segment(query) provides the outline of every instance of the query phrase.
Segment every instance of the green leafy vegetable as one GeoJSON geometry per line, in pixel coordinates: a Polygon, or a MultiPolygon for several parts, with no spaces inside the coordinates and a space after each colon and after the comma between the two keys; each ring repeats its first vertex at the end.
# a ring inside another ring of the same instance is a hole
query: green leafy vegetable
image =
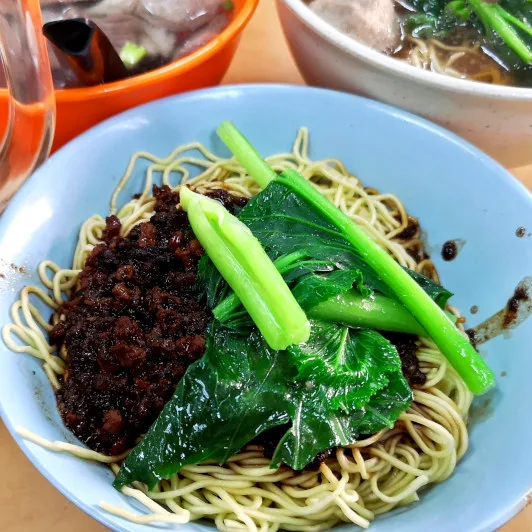
{"type": "Polygon", "coordinates": [[[239,218],[251,231],[261,243],[273,260],[295,251],[304,251],[309,259],[316,261],[325,261],[337,270],[358,270],[364,281],[364,285],[370,290],[377,290],[382,293],[389,293],[388,287],[382,280],[368,265],[364,259],[346,240],[338,228],[313,205],[297,194],[276,178],[270,185],[250,200],[248,204],[239,214],[239,218]]]}
{"type": "Polygon", "coordinates": [[[115,481],[117,489],[137,479],[152,487],[161,479],[168,478],[187,464],[197,464],[210,459],[222,464],[262,431],[289,422],[289,414],[285,406],[290,378],[295,376],[295,371],[288,362],[285,353],[271,350],[258,331],[244,337],[233,330],[217,326],[215,321],[207,337],[206,352],[202,358],[190,366],[178,385],[176,391],[146,435],[130,454],[115,481]]]}
{"type": "Polygon", "coordinates": [[[272,349],[284,349],[291,344],[304,342],[308,339],[310,331],[307,318],[288,287],[259,242],[245,225],[232,215],[218,202],[205,196],[193,192],[186,187],[182,187],[180,194],[181,205],[188,214],[189,221],[195,234],[217,269],[234,291],[272,349]]]}
{"type": "MultiPolygon", "coordinates": [[[[314,205],[276,179],[268,185],[266,189],[251,199],[238,216],[246,225],[266,249],[270,257],[274,260],[297,251],[305,255],[300,264],[308,264],[309,271],[314,270],[317,275],[300,280],[299,282],[312,283],[317,290],[306,290],[305,297],[315,298],[304,302],[303,289],[292,285],[295,276],[284,272],[283,276],[304,309],[309,309],[320,302],[342,293],[351,287],[348,281],[350,277],[361,295],[367,296],[375,291],[393,298],[394,293],[377,273],[368,264],[365,257],[365,251],[359,252],[347,242],[345,237],[335,224],[314,205]],[[342,287],[333,285],[341,282],[342,287]]],[[[440,307],[444,308],[452,293],[425,277],[410,270],[405,270],[440,307]]],[[[294,270],[297,263],[290,265],[294,270]]]]}
{"type": "Polygon", "coordinates": [[[384,428],[391,428],[401,413],[408,408],[412,400],[412,392],[401,373],[394,372],[390,374],[390,379],[388,385],[373,396],[363,410],[358,410],[345,414],[338,412],[327,412],[327,406],[330,396],[331,389],[324,386],[309,390],[299,400],[295,408],[296,416],[292,418],[292,426],[281,440],[273,456],[273,463],[295,464],[294,470],[302,469],[308,457],[312,455],[316,456],[315,450],[326,441],[330,442],[323,450],[336,446],[344,446],[353,441],[353,436],[372,434],[384,428]]]}
{"type": "Polygon", "coordinates": [[[304,381],[316,380],[323,385],[330,386],[334,393],[329,399],[333,408],[349,412],[363,408],[374,394],[385,387],[389,381],[388,374],[401,371],[399,356],[394,346],[380,334],[371,330],[356,330],[330,322],[313,322],[312,333],[308,343],[289,347],[290,360],[298,370],[297,380],[304,381]]]}
{"type": "MultiPolygon", "coordinates": [[[[283,193],[284,203],[279,201],[282,190],[273,183],[268,193],[261,194],[239,213],[241,218],[257,231],[271,256],[289,250],[295,250],[277,258],[275,265],[291,288],[293,295],[304,309],[311,308],[321,302],[348,291],[355,285],[361,293],[369,296],[372,290],[362,284],[365,280],[360,268],[367,269],[362,261],[347,247],[339,234],[337,239],[341,246],[337,251],[333,246],[331,230],[322,238],[326,253],[316,243],[317,231],[324,231],[322,218],[311,209],[292,209],[283,193]],[[268,216],[262,195],[268,197],[268,208],[280,215],[268,216]],[[280,235],[289,235],[288,248],[285,242],[279,247],[280,235]],[[279,219],[282,225],[289,223],[290,227],[279,230],[279,219]],[[349,269],[338,269],[342,261],[349,269]]],[[[310,380],[315,373],[317,383],[336,387],[335,397],[331,398],[333,408],[362,407],[375,392],[385,386],[388,381],[386,375],[389,370],[398,370],[397,366],[388,368],[380,357],[383,344],[396,353],[390,343],[374,331],[351,332],[335,323],[314,324],[311,339],[293,343],[288,348],[292,361],[299,371],[298,380],[310,380]],[[365,365],[381,365],[379,377],[371,382],[371,372],[365,373],[365,365]],[[357,383],[360,401],[353,396],[352,384],[357,383]],[[330,351],[330,345],[338,344],[338,351],[330,351]],[[322,361],[319,372],[315,365],[322,361]]],[[[211,228],[198,222],[193,200],[202,205],[201,216],[216,211],[216,217],[211,224],[218,228],[230,223],[243,225],[235,219],[218,203],[184,189],[182,193],[182,206],[188,211],[191,224],[198,239],[203,243],[214,264],[221,264],[217,267],[230,283],[228,276],[237,284],[243,282],[240,261],[246,264],[248,254],[255,262],[257,257],[247,236],[249,229],[244,225],[246,238],[232,239],[232,250],[226,249],[225,244],[211,237],[211,228]]],[[[215,317],[234,329],[252,327],[254,322],[260,328],[260,319],[249,313],[253,321],[248,320],[246,313],[238,310],[237,299],[230,297],[218,305],[213,312],[215,317]]],[[[225,291],[222,283],[203,278],[206,286],[225,291]]],[[[268,296],[275,300],[277,287],[276,282],[268,282],[268,296]]],[[[211,275],[220,275],[215,269],[210,268],[211,275]]],[[[216,297],[208,297],[213,302],[216,297]]]]}
{"type": "MultiPolygon", "coordinates": [[[[244,222],[265,248],[301,307],[315,317],[344,323],[353,326],[426,335],[425,331],[406,309],[396,300],[393,293],[345,240],[332,224],[311,206],[305,204],[295,194],[287,194],[284,187],[274,182],[251,200],[239,214],[239,219],[244,222]],[[349,304],[342,304],[340,296],[354,287],[359,296],[356,300],[350,297],[349,304]],[[373,297],[374,293],[386,294],[387,298],[373,297]],[[348,316],[349,308],[355,310],[348,316]]],[[[224,323],[242,326],[246,318],[237,296],[229,292],[219,273],[205,256],[200,265],[200,286],[217,319],[224,323]]],[[[443,309],[452,293],[422,275],[406,270],[435,302],[443,309]]]]}
{"type": "MultiPolygon", "coordinates": [[[[335,240],[338,236],[343,239],[346,252],[357,255],[365,264],[360,266],[365,279],[372,278],[374,284],[378,279],[381,293],[386,294],[391,292],[413,316],[426,331],[463,379],[472,392],[478,394],[483,393],[494,385],[494,375],[485,362],[442,310],[426,293],[422,287],[382,248],[369,237],[365,232],[321,194],[307,181],[295,171],[287,170],[273,178],[271,169],[263,172],[263,164],[255,160],[257,157],[262,160],[248,142],[231,123],[225,122],[218,130],[220,136],[234,154],[260,184],[268,183],[266,190],[259,194],[260,198],[268,197],[268,190],[278,186],[283,188],[282,194],[286,199],[286,205],[290,201],[299,206],[301,210],[311,210],[310,220],[318,221],[318,213],[335,231],[326,230],[330,239],[335,240]]],[[[281,226],[277,236],[266,242],[253,225],[243,209],[240,216],[263,243],[268,250],[285,246],[289,241],[292,252],[294,249],[294,231],[291,225],[281,226]]],[[[317,228],[315,238],[308,237],[306,245],[311,246],[318,241],[326,247],[327,243],[321,236],[320,228],[317,228]]],[[[265,210],[265,216],[283,218],[279,210],[275,211],[265,210]]]]}
{"type": "MultiPolygon", "coordinates": [[[[375,434],[375,427],[381,427],[381,429],[387,427],[391,428],[399,416],[405,409],[405,404],[411,402],[412,392],[406,381],[401,373],[394,372],[389,374],[389,382],[387,386],[379,391],[375,395],[365,407],[365,411],[360,423],[356,423],[356,429],[359,434],[375,434]]],[[[351,427],[353,427],[353,420],[350,420],[351,427]]]]}
{"type": "Polygon", "coordinates": [[[411,5],[418,12],[403,16],[403,24],[406,31],[415,37],[445,39],[461,28],[472,28],[483,36],[483,45],[498,56],[508,68],[517,69],[523,66],[532,64],[532,2],[528,0],[501,0],[497,2],[489,2],[482,0],[412,0],[411,5]]]}
{"type": "MultiPolygon", "coordinates": [[[[321,365],[313,359],[317,353],[303,349],[296,355],[303,361],[309,356],[309,366],[315,364],[315,371],[305,380],[299,380],[286,352],[273,351],[255,329],[247,336],[214,322],[208,335],[205,355],[190,367],[178,385],[175,393],[147,434],[129,455],[114,484],[117,489],[136,480],[143,482],[152,487],[161,479],[170,477],[186,465],[212,460],[221,464],[262,432],[280,425],[291,424],[275,451],[273,467],[283,462],[297,470],[301,469],[313,460],[319,452],[335,446],[351,444],[358,435],[372,433],[393,425],[400,413],[408,408],[412,400],[412,393],[401,372],[401,363],[395,348],[377,333],[350,330],[333,324],[317,324],[313,329],[317,344],[329,362],[321,365]],[[361,405],[356,411],[346,413],[344,408],[338,409],[339,391],[336,386],[316,383],[316,379],[332,382],[330,371],[342,373],[342,405],[361,405]],[[348,378],[358,368],[362,377],[348,378]],[[374,359],[371,351],[376,344],[379,351],[374,359]],[[333,330],[328,340],[327,327],[333,330]]],[[[307,344],[315,343],[312,337],[307,344]]]]}
{"type": "Polygon", "coordinates": [[[418,12],[406,14],[403,18],[403,26],[406,32],[417,38],[445,38],[458,28],[464,26],[470,15],[468,8],[463,6],[463,0],[415,0],[410,4],[418,12]]]}

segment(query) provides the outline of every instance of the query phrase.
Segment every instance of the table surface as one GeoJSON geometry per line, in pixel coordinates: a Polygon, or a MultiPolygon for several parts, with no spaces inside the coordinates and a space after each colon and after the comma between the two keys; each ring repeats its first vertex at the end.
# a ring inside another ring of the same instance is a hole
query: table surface
{"type": "MultiPolygon", "coordinates": [[[[50,485],[30,463],[18,448],[0,421],[0,471],[3,471],[3,480],[0,484],[0,532],[41,532],[45,531],[64,532],[103,532],[104,528],[73,505],[50,485]]],[[[284,41],[276,16],[273,0],[263,0],[254,18],[245,31],[238,52],[224,81],[226,83],[261,82],[277,82],[302,84],[303,80],[297,71],[284,41]]],[[[500,532],[521,532],[532,531],[532,505],[503,528],[500,532]]],[[[511,169],[512,173],[532,189],[532,165],[524,168],[511,169]]]]}

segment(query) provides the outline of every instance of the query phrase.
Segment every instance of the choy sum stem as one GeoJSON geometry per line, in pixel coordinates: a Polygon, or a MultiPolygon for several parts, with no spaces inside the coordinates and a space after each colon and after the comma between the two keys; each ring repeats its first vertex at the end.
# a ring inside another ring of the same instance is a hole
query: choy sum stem
{"type": "MultiPolygon", "coordinates": [[[[336,322],[352,327],[384,331],[396,332],[421,336],[430,336],[407,310],[396,300],[377,294],[365,297],[353,290],[344,293],[322,302],[307,311],[308,317],[324,321],[336,322]]],[[[213,309],[213,314],[218,321],[224,323],[231,319],[241,306],[240,300],[233,291],[213,309]]],[[[297,252],[273,261],[277,269],[282,274],[290,268],[292,261],[296,261],[301,257],[301,253],[297,252]]],[[[456,319],[451,313],[446,313],[454,323],[456,319]]]]}
{"type": "Polygon", "coordinates": [[[220,136],[235,156],[244,166],[255,180],[262,186],[274,180],[283,185],[319,212],[330,221],[365,261],[381,278],[398,299],[429,335],[462,378],[473,393],[478,394],[485,392],[494,385],[494,375],[485,362],[442,310],[401,266],[362,229],[347,216],[337,208],[305,179],[293,170],[287,170],[277,177],[272,169],[264,170],[265,162],[232,123],[226,121],[218,130],[220,136]]]}
{"type": "Polygon", "coordinates": [[[195,235],[222,276],[233,290],[272,349],[281,350],[293,344],[298,344],[307,341],[310,334],[310,326],[305,314],[295,299],[290,290],[259,242],[245,225],[232,215],[217,201],[195,193],[183,186],[180,191],[181,206],[187,212],[190,223],[195,235]]]}
{"type": "Polygon", "coordinates": [[[487,30],[495,32],[506,44],[510,48],[527,64],[532,63],[532,51],[521,37],[515,30],[512,25],[517,27],[528,34],[532,34],[532,27],[523,21],[514,16],[497,3],[487,2],[483,0],[467,0],[470,6],[487,30]]]}
{"type": "Polygon", "coordinates": [[[426,332],[400,302],[380,295],[375,295],[371,297],[365,297],[353,290],[321,303],[308,311],[308,316],[312,318],[338,322],[349,326],[376,330],[396,332],[427,336],[426,332]]]}
{"type": "Polygon", "coordinates": [[[231,122],[223,122],[217,130],[218,135],[238,160],[263,189],[268,183],[277,177],[277,174],[259,154],[251,144],[249,144],[231,122]],[[232,146],[237,146],[241,144],[243,139],[247,145],[246,150],[242,150],[238,155],[233,151],[232,146]]]}
{"type": "MultiPolygon", "coordinates": [[[[213,310],[213,316],[222,323],[226,322],[229,317],[241,306],[241,302],[237,295],[233,292],[217,305],[213,310]]],[[[295,262],[296,262],[305,256],[305,252],[297,251],[295,252],[281,257],[274,262],[275,267],[281,274],[295,262]]]]}

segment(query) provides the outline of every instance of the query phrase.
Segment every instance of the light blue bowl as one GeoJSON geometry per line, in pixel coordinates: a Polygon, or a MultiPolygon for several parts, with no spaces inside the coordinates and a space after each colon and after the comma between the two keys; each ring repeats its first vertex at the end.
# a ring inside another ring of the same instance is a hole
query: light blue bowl
{"type": "MultiPolygon", "coordinates": [[[[462,309],[472,326],[502,307],[522,278],[532,274],[532,237],[517,238],[516,230],[520,225],[532,231],[532,197],[510,174],[472,146],[437,126],[393,108],[345,94],[301,87],[256,85],[210,89],[154,102],[110,119],[71,142],[43,165],[19,192],[0,221],[0,269],[10,264],[27,265],[29,273],[1,279],[0,326],[9,321],[9,308],[21,286],[37,282],[36,266],[45,257],[69,268],[81,222],[94,213],[106,215],[111,194],[132,153],[140,149],[163,157],[179,144],[199,140],[221,155],[227,153],[212,133],[221,122],[230,118],[246,133],[264,155],[289,150],[299,126],[307,126],[311,133],[311,157],[337,157],[368,186],[399,195],[410,213],[421,220],[445,286],[456,294],[452,302],[462,309]],[[463,238],[466,244],[453,262],[442,262],[438,252],[445,240],[463,238]],[[478,315],[469,315],[471,305],[478,305],[478,315]]],[[[482,415],[475,417],[471,429],[471,448],[449,480],[423,493],[421,503],[380,518],[371,527],[376,532],[491,532],[523,508],[532,485],[532,352],[532,318],[506,338],[499,337],[481,349],[498,377],[498,389],[487,398],[479,399],[482,415]]],[[[26,455],[59,490],[83,510],[113,530],[137,532],[162,528],[134,525],[105,513],[98,506],[101,499],[128,508],[132,502],[111,488],[112,475],[108,469],[62,454],[51,453],[14,435],[14,426],[21,425],[49,439],[75,441],[60,422],[52,391],[38,360],[8,351],[0,341],[0,401],[2,418],[26,455]]],[[[135,177],[138,188],[130,185],[127,195],[139,191],[143,176],[139,170],[135,177]]],[[[178,527],[182,531],[207,530],[205,525],[194,524],[178,527]]]]}

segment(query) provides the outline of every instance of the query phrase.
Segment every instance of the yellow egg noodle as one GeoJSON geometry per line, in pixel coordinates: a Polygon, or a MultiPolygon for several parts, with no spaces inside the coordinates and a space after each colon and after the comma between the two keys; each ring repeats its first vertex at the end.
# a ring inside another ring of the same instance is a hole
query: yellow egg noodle
{"type": "MultiPolygon", "coordinates": [[[[416,501],[421,488],[449,477],[468,446],[467,419],[472,397],[465,384],[430,340],[419,337],[418,357],[421,369],[427,376],[426,384],[414,389],[414,400],[409,410],[401,414],[395,426],[344,448],[340,448],[315,471],[294,471],[285,466],[272,470],[260,447],[249,445],[222,466],[210,463],[186,466],[170,479],[161,481],[152,492],[139,483],[122,491],[147,507],[145,515],[101,502],[103,510],[137,523],[181,523],[201,519],[211,519],[220,531],[274,532],[280,529],[311,532],[328,529],[341,522],[350,522],[365,528],[380,514],[416,501]]],[[[417,262],[407,249],[423,249],[418,233],[405,241],[400,235],[412,221],[397,197],[366,188],[336,159],[313,161],[308,156],[309,140],[308,130],[300,128],[292,152],[271,156],[267,160],[275,170],[293,168],[310,181],[339,208],[365,229],[372,238],[391,253],[400,264],[438,280],[434,267],[428,258],[417,262]]],[[[166,159],[142,152],[134,155],[111,200],[111,212],[120,218],[123,237],[136,225],[150,219],[156,202],[150,192],[155,179],[174,188],[183,182],[201,191],[221,188],[248,198],[259,191],[256,183],[235,160],[216,157],[198,142],[177,147],[166,159]],[[142,194],[118,209],[118,197],[131,178],[139,160],[149,161],[142,194]],[[190,167],[200,172],[192,178],[190,167]]],[[[58,390],[66,365],[67,354],[63,348],[59,353],[48,341],[48,331],[63,317],[55,312],[69,296],[92,248],[101,242],[105,219],[95,214],[82,225],[71,269],[63,269],[51,261],[42,261],[38,271],[43,287],[26,286],[11,310],[12,323],[3,328],[3,340],[12,351],[29,354],[43,361],[43,367],[53,387],[58,390]],[[51,325],[33,303],[37,298],[54,312],[51,325]]],[[[67,452],[83,458],[108,464],[116,474],[125,455],[110,457],[76,445],[45,440],[23,428],[17,428],[23,437],[51,450],[67,452]]]]}
{"type": "Polygon", "coordinates": [[[436,39],[425,40],[408,35],[405,40],[406,45],[405,50],[401,54],[407,62],[418,68],[457,78],[509,86],[512,82],[511,76],[502,68],[500,64],[484,52],[480,43],[472,44],[468,42],[461,44],[448,44],[436,39]]]}

